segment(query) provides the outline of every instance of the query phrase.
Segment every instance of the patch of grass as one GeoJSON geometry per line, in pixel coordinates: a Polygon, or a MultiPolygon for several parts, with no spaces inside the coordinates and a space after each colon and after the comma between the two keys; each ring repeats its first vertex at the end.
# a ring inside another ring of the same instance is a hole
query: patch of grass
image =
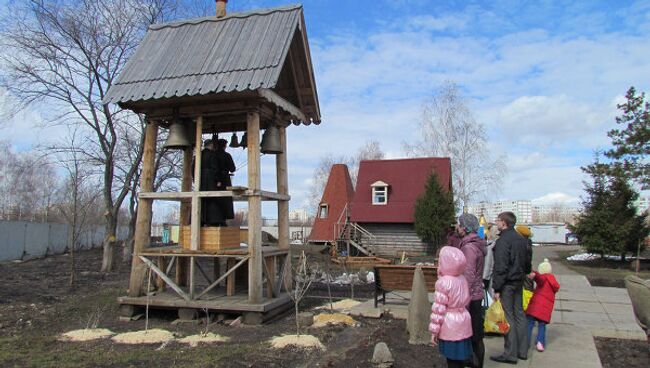
{"type": "Polygon", "coordinates": [[[575,254],[582,253],[582,251],[578,251],[556,251],[559,261],[573,271],[585,276],[593,286],[603,286],[624,287],[624,283],[623,279],[628,275],[637,275],[644,279],[650,279],[650,271],[646,270],[640,271],[638,274],[630,269],[630,262],[606,261],[597,260],[591,261],[568,261],[566,258],[575,254]]]}
{"type": "Polygon", "coordinates": [[[178,343],[173,343],[160,350],[156,350],[160,345],[119,345],[107,340],[82,343],[78,342],[61,342],[52,337],[35,335],[9,338],[0,338],[0,366],[5,367],[146,367],[154,366],[175,367],[184,367],[231,366],[233,357],[246,355],[251,350],[267,350],[262,344],[252,345],[248,344],[218,345],[201,345],[196,348],[189,348],[185,345],[178,343]]]}

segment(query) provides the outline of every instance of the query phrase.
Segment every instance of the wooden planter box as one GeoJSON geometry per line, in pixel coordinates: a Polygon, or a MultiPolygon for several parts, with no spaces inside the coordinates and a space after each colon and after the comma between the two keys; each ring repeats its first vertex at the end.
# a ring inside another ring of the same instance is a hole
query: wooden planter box
{"type": "MultiPolygon", "coordinates": [[[[224,249],[240,248],[240,231],[239,227],[200,227],[200,241],[199,250],[208,251],[216,251],[224,249]]],[[[183,226],[181,233],[180,243],[183,249],[191,249],[191,239],[190,226],[183,226]]]]}

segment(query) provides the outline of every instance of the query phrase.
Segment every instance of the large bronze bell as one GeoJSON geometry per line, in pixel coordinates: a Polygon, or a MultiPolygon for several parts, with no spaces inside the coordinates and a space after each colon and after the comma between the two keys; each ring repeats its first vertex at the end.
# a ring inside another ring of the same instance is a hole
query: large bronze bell
{"type": "Polygon", "coordinates": [[[192,141],[188,138],[186,125],[178,122],[173,122],[169,128],[169,134],[164,146],[165,148],[172,149],[184,149],[192,146],[192,141]]]}
{"type": "Polygon", "coordinates": [[[275,125],[270,125],[266,130],[263,135],[261,143],[261,152],[268,154],[279,154],[283,152],[280,142],[280,133],[278,129],[275,125]]]}
{"type": "Polygon", "coordinates": [[[233,133],[231,137],[230,144],[229,142],[229,147],[234,148],[239,147],[238,138],[236,134],[237,133],[233,133]]]}
{"type": "Polygon", "coordinates": [[[247,134],[245,131],[240,141],[239,147],[246,149],[247,147],[247,134]]]}

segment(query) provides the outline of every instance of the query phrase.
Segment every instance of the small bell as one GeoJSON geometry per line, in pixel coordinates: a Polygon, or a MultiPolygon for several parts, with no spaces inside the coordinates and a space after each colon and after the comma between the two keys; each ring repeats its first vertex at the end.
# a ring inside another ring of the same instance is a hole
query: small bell
{"type": "Polygon", "coordinates": [[[280,142],[280,133],[278,129],[275,125],[270,125],[266,130],[263,135],[261,143],[261,152],[268,154],[279,154],[283,152],[280,142]]]}
{"type": "Polygon", "coordinates": [[[238,138],[236,134],[237,133],[233,133],[231,137],[231,138],[230,142],[229,147],[234,148],[239,147],[238,138]]]}
{"type": "Polygon", "coordinates": [[[240,141],[239,147],[246,149],[247,147],[247,134],[245,131],[240,141]]]}

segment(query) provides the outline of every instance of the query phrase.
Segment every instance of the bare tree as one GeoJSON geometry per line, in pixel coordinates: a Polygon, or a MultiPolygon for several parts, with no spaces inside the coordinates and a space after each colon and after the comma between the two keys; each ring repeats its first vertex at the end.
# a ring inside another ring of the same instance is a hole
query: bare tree
{"type": "Polygon", "coordinates": [[[485,128],[482,124],[476,121],[457,85],[451,82],[445,82],[434,96],[424,104],[419,129],[421,138],[412,144],[407,143],[403,144],[406,154],[411,157],[433,156],[450,157],[452,165],[453,189],[455,198],[458,206],[466,207],[470,202],[485,196],[491,191],[499,188],[507,171],[504,157],[493,158],[488,147],[485,128]]]}
{"type": "Polygon", "coordinates": [[[351,159],[350,175],[353,186],[356,187],[356,185],[358,174],[360,162],[364,160],[379,160],[383,159],[385,155],[378,141],[371,139],[358,149],[358,150],[355,156],[351,159]]]}
{"type": "MultiPolygon", "coordinates": [[[[178,190],[182,173],[182,152],[177,150],[167,150],[164,146],[167,136],[167,130],[157,138],[157,152],[154,163],[154,171],[156,174],[153,187],[154,191],[162,190],[167,191],[178,190]]],[[[128,234],[124,243],[123,256],[124,261],[130,260],[132,255],[135,235],[137,204],[137,199],[135,195],[130,195],[128,205],[129,218],[128,229],[128,234]]],[[[137,156],[141,155],[142,149],[142,141],[126,138],[125,142],[128,147],[125,153],[128,157],[122,162],[132,162],[137,156]]],[[[136,173],[131,177],[131,181],[123,185],[129,185],[132,194],[139,191],[140,183],[141,167],[139,167],[136,173]]],[[[128,167],[118,167],[118,178],[123,178],[127,176],[128,172],[128,167]]],[[[141,118],[140,125],[137,131],[143,131],[145,122],[141,118]]],[[[131,136],[126,134],[127,137],[131,136]]]]}
{"type": "Polygon", "coordinates": [[[328,154],[320,158],[314,171],[311,181],[308,198],[310,209],[312,213],[317,209],[325,188],[331,169],[334,164],[344,164],[348,166],[353,186],[355,186],[358,173],[359,165],[362,160],[369,160],[384,159],[384,154],[378,142],[372,139],[367,141],[364,145],[359,148],[354,156],[348,156],[342,155],[336,156],[332,154],[328,154]]]}
{"type": "Polygon", "coordinates": [[[133,118],[126,112],[102,103],[102,99],[118,74],[138,44],[149,24],[163,20],[167,14],[173,13],[174,0],[30,0],[20,5],[12,4],[12,16],[1,37],[2,50],[0,55],[3,65],[1,85],[21,102],[23,107],[47,103],[49,122],[53,124],[68,124],[82,127],[95,136],[78,152],[96,167],[96,173],[102,176],[102,193],[105,210],[105,233],[102,271],[107,272],[114,268],[113,255],[119,209],[131,190],[129,185],[140,164],[141,152],[126,165],[127,169],[120,186],[115,180],[116,166],[122,137],[120,126],[133,118]]]}
{"type": "Polygon", "coordinates": [[[8,142],[0,141],[0,218],[9,220],[30,221],[50,221],[52,216],[51,209],[56,191],[52,190],[58,186],[59,179],[51,163],[31,151],[15,153],[8,142]]]}
{"type": "Polygon", "coordinates": [[[86,179],[89,171],[87,165],[84,161],[84,156],[77,146],[79,143],[79,138],[76,131],[71,131],[68,138],[64,141],[68,148],[59,150],[57,156],[59,165],[65,170],[66,176],[66,180],[62,190],[61,200],[58,205],[58,209],[70,227],[71,231],[71,236],[69,248],[71,258],[70,279],[69,285],[73,288],[76,277],[76,266],[75,251],[79,244],[79,240],[82,233],[89,224],[91,217],[89,214],[91,207],[97,203],[96,199],[100,193],[97,189],[93,190],[92,182],[86,179]]]}

